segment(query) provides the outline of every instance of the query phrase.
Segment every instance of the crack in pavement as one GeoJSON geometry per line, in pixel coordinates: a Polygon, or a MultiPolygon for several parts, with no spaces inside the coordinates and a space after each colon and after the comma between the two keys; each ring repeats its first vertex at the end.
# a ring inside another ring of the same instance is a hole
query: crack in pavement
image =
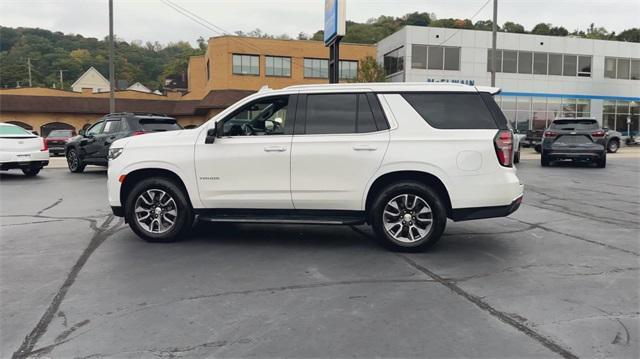
{"type": "Polygon", "coordinates": [[[25,337],[21,345],[12,355],[12,359],[21,359],[30,356],[33,349],[39,340],[46,331],[58,310],[68,291],[75,281],[79,273],[92,254],[107,238],[118,230],[118,225],[111,228],[109,226],[115,217],[110,214],[101,226],[97,227],[97,220],[89,220],[90,226],[95,232],[89,243],[68,274],[65,280],[54,297],[47,309],[31,332],[25,337]]]}
{"type": "Polygon", "coordinates": [[[42,209],[35,214],[38,215],[39,215],[48,210],[58,205],[63,202],[63,198],[59,198],[52,204],[42,209]]]}
{"type": "Polygon", "coordinates": [[[436,274],[425,267],[420,265],[407,256],[402,254],[397,253],[396,255],[413,268],[433,279],[446,287],[456,294],[471,302],[482,310],[506,324],[507,324],[538,342],[550,350],[558,354],[566,359],[575,359],[579,358],[561,345],[530,328],[522,322],[524,318],[520,316],[503,312],[496,309],[482,299],[464,290],[454,283],[436,274]]]}
{"type": "Polygon", "coordinates": [[[518,219],[510,217],[504,217],[517,222],[534,226],[536,228],[546,231],[565,236],[570,238],[575,239],[594,244],[610,249],[619,251],[636,256],[640,256],[640,253],[632,250],[629,250],[598,241],[584,238],[552,229],[541,224],[535,224],[531,223],[518,219]]]}
{"type": "Polygon", "coordinates": [[[0,227],[7,227],[18,226],[34,224],[46,223],[55,222],[65,221],[65,219],[54,219],[50,220],[36,221],[19,223],[9,224],[0,224],[0,227]]]}

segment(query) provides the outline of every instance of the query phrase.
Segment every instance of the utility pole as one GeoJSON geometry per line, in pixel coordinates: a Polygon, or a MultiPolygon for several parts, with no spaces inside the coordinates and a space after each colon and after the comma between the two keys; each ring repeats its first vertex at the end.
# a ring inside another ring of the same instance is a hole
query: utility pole
{"type": "Polygon", "coordinates": [[[491,63],[492,61],[491,70],[491,86],[495,88],[496,72],[496,66],[497,44],[496,46],[497,38],[497,12],[498,0],[493,0],[493,10],[492,33],[492,52],[491,63]]]}
{"type": "Polygon", "coordinates": [[[64,72],[68,71],[66,70],[59,70],[60,87],[61,90],[64,90],[63,73],[64,72]]]}
{"type": "Polygon", "coordinates": [[[115,90],[114,67],[114,50],[113,27],[113,0],[109,0],[109,76],[110,88],[109,109],[110,113],[115,113],[115,90]]]}
{"type": "Polygon", "coordinates": [[[32,77],[31,66],[31,62],[30,58],[27,59],[28,69],[28,73],[29,87],[32,87],[32,77]]]}

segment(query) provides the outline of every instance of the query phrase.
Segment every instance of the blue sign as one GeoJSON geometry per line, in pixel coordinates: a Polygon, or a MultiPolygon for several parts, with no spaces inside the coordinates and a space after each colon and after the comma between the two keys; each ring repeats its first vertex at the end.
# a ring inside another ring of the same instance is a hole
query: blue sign
{"type": "Polygon", "coordinates": [[[324,27],[324,40],[325,44],[330,43],[336,37],[345,35],[346,27],[346,0],[325,0],[324,27]]]}

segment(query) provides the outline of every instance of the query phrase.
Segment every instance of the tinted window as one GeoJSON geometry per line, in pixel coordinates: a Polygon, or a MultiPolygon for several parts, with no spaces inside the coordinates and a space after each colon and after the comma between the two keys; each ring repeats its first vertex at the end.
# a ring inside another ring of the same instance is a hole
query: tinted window
{"type": "MultiPolygon", "coordinates": [[[[496,72],[502,72],[502,50],[496,50],[496,72]]],[[[487,71],[491,73],[492,67],[492,49],[488,49],[487,62],[487,71]]]]}
{"type": "Polygon", "coordinates": [[[563,74],[565,76],[576,76],[577,68],[577,57],[574,55],[564,55],[564,59],[563,74]]]}
{"type": "Polygon", "coordinates": [[[555,129],[564,130],[590,130],[599,128],[597,121],[593,120],[555,120],[549,128],[555,129]]]}
{"type": "Polygon", "coordinates": [[[308,95],[306,107],[306,134],[331,134],[354,133],[356,128],[357,94],[324,94],[322,95],[308,95]]]}
{"type": "Polygon", "coordinates": [[[146,132],[160,132],[165,131],[178,130],[183,129],[177,123],[175,119],[167,118],[168,119],[146,118],[140,118],[139,121],[140,127],[146,132]]]}
{"type": "Polygon", "coordinates": [[[438,70],[439,69],[443,69],[443,58],[444,56],[443,51],[443,47],[437,46],[429,46],[428,55],[428,68],[430,69],[434,69],[438,70]]]}
{"type": "Polygon", "coordinates": [[[0,135],[10,135],[29,136],[34,137],[36,136],[29,132],[18,126],[8,125],[0,125],[0,135]]]}
{"type": "Polygon", "coordinates": [[[589,77],[591,76],[591,57],[589,56],[579,56],[578,59],[578,76],[589,77]]]}
{"type": "Polygon", "coordinates": [[[497,125],[487,107],[480,96],[475,93],[455,93],[451,94],[435,93],[406,93],[403,96],[422,117],[425,121],[435,128],[442,129],[496,129],[497,125]]]}
{"type": "Polygon", "coordinates": [[[605,60],[605,72],[604,76],[607,78],[616,78],[616,58],[606,57],[605,60]]]}
{"type": "Polygon", "coordinates": [[[534,53],[533,73],[536,74],[547,74],[547,53],[534,53]]]}
{"type": "Polygon", "coordinates": [[[444,70],[459,70],[460,60],[460,48],[456,47],[445,47],[445,55],[444,70]]]}
{"type": "Polygon", "coordinates": [[[427,59],[427,45],[418,45],[414,44],[412,47],[412,68],[419,69],[426,69],[427,59]]]}
{"type": "Polygon", "coordinates": [[[360,133],[373,132],[377,131],[376,125],[374,119],[373,113],[370,106],[365,94],[358,94],[358,111],[356,132],[360,133]]]}
{"type": "Polygon", "coordinates": [[[629,75],[630,71],[629,69],[630,65],[630,60],[628,59],[618,59],[617,68],[617,78],[620,79],[629,79],[629,75]]]}
{"type": "Polygon", "coordinates": [[[503,72],[508,73],[516,73],[517,67],[517,52],[515,51],[503,51],[503,72]]]}
{"type": "Polygon", "coordinates": [[[105,123],[105,126],[103,132],[108,134],[111,133],[119,132],[120,130],[120,121],[119,119],[117,120],[110,120],[105,123]]]}
{"type": "Polygon", "coordinates": [[[530,52],[519,52],[518,72],[521,73],[528,74],[532,73],[532,53],[530,52]]]}

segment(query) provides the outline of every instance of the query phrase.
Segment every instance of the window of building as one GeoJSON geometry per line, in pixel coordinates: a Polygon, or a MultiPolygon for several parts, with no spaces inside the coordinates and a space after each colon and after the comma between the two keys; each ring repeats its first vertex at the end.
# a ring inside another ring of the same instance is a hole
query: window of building
{"type": "Polygon", "coordinates": [[[265,56],[265,62],[266,66],[265,67],[266,76],[287,77],[291,76],[291,57],[285,57],[265,56]]]}
{"type": "Polygon", "coordinates": [[[578,76],[585,77],[590,77],[591,75],[591,64],[592,60],[591,56],[578,56],[578,76]]]}
{"type": "Polygon", "coordinates": [[[577,72],[577,57],[578,56],[565,54],[564,56],[563,54],[563,75],[566,76],[576,76],[577,72]]]}
{"type": "Polygon", "coordinates": [[[633,80],[640,80],[640,59],[632,59],[631,62],[631,67],[630,78],[633,80]]]}
{"type": "Polygon", "coordinates": [[[603,126],[620,132],[626,136],[630,135],[637,136],[640,134],[640,112],[639,103],[634,101],[608,100],[603,103],[603,126]],[[629,124],[627,124],[627,120],[631,120],[629,124]]]}
{"type": "Polygon", "coordinates": [[[328,78],[328,59],[320,59],[304,58],[304,77],[309,78],[328,78]]]}
{"type": "Polygon", "coordinates": [[[452,70],[456,71],[460,70],[460,51],[461,51],[459,47],[444,47],[444,70],[452,70]]]}
{"type": "Polygon", "coordinates": [[[548,55],[549,54],[545,53],[535,52],[533,58],[533,73],[536,74],[541,74],[546,75],[547,73],[547,63],[548,55]]]}
{"type": "Polygon", "coordinates": [[[503,72],[508,73],[516,73],[517,71],[517,51],[510,51],[504,50],[503,53],[503,72]]]}
{"type": "Polygon", "coordinates": [[[259,55],[245,55],[233,54],[233,74],[244,75],[260,75],[259,64],[259,55]]]}
{"type": "MultiPolygon", "coordinates": [[[[496,50],[496,72],[502,72],[502,50],[497,49],[499,50],[496,50]]],[[[492,49],[488,49],[487,60],[487,71],[491,73],[492,59],[492,49]]]]}
{"type": "Polygon", "coordinates": [[[357,109],[357,94],[320,94],[318,95],[307,95],[305,133],[308,134],[336,134],[353,133],[356,131],[357,109]]]}
{"type": "Polygon", "coordinates": [[[351,80],[356,79],[358,70],[358,61],[354,61],[342,60],[339,63],[339,71],[340,73],[339,78],[342,79],[351,80]]]}
{"type": "Polygon", "coordinates": [[[210,60],[207,60],[206,67],[206,76],[207,82],[210,78],[210,60]]]}
{"type": "Polygon", "coordinates": [[[418,45],[414,44],[412,47],[412,68],[417,69],[427,69],[427,45],[418,45]]]}
{"type": "Polygon", "coordinates": [[[532,53],[530,52],[519,51],[518,54],[518,73],[527,74],[531,74],[532,72],[532,53]]]}
{"type": "Polygon", "coordinates": [[[616,66],[617,58],[607,57],[605,59],[605,70],[604,77],[607,78],[616,78],[616,66]]]}
{"type": "Polygon", "coordinates": [[[404,70],[404,58],[403,49],[402,47],[388,53],[384,55],[384,61],[383,59],[384,64],[385,74],[388,75],[394,74],[400,72],[404,70]]]}
{"type": "Polygon", "coordinates": [[[442,70],[443,68],[444,52],[444,48],[439,46],[428,46],[428,69],[442,70]]]}
{"type": "Polygon", "coordinates": [[[479,95],[462,93],[456,94],[420,93],[406,93],[402,95],[405,99],[420,115],[428,124],[435,128],[442,129],[493,129],[497,128],[495,120],[479,95]],[[469,113],[475,114],[470,118],[469,113]]]}
{"type": "Polygon", "coordinates": [[[620,58],[618,59],[617,60],[617,78],[620,79],[629,79],[630,71],[630,60],[628,59],[624,59],[620,58]]]}
{"type": "Polygon", "coordinates": [[[554,54],[550,53],[548,61],[549,65],[549,72],[548,70],[549,75],[558,75],[558,76],[562,75],[562,55],[560,54],[554,54]]]}

